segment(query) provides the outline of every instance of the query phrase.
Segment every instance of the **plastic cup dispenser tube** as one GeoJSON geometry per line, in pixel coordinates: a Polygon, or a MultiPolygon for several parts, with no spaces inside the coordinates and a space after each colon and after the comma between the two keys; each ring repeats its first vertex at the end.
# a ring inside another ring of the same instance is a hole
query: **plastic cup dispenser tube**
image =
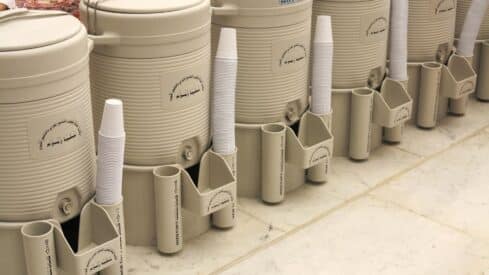
{"type": "Polygon", "coordinates": [[[124,217],[122,195],[122,181],[124,154],[125,137],[123,113],[123,106],[122,101],[115,99],[106,100],[100,128],[98,136],[98,153],[97,166],[96,189],[95,201],[108,212],[117,229],[120,236],[120,253],[119,264],[114,265],[105,270],[101,271],[101,275],[112,275],[127,274],[126,258],[126,247],[124,217]]]}
{"type": "MultiPolygon", "coordinates": [[[[476,40],[478,36],[481,26],[489,6],[489,0],[473,0],[467,13],[465,19],[460,35],[457,45],[456,51],[458,55],[468,58],[472,59],[474,55],[474,51],[476,40]]],[[[465,114],[468,98],[468,96],[464,96],[458,99],[451,99],[450,104],[450,111],[455,114],[459,114],[461,115],[465,114]]]]}
{"type": "MultiPolygon", "coordinates": [[[[407,58],[408,15],[409,5],[408,0],[397,0],[391,1],[390,34],[389,57],[389,77],[393,79],[407,84],[408,78],[407,67],[408,69],[407,58]]],[[[402,138],[402,133],[403,125],[384,129],[384,140],[391,142],[400,142],[402,138]]]]}
{"type": "MultiPolygon", "coordinates": [[[[312,76],[311,106],[310,108],[311,112],[323,117],[329,128],[331,127],[331,121],[332,111],[331,107],[332,87],[333,48],[333,41],[331,21],[331,16],[318,16],[317,19],[313,45],[312,76]]],[[[320,164],[308,169],[307,174],[307,179],[312,182],[326,182],[329,165],[329,161],[325,161],[320,164]]]]}
{"type": "Polygon", "coordinates": [[[181,192],[181,171],[179,168],[171,166],[164,166],[154,170],[155,180],[155,186],[156,218],[157,240],[157,247],[160,252],[165,253],[175,253],[180,251],[183,247],[182,211],[181,192]]]}

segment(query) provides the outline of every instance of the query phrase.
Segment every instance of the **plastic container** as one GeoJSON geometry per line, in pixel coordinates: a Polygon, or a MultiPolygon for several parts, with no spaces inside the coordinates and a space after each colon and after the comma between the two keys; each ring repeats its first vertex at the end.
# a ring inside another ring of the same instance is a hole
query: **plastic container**
{"type": "MultiPolygon", "coordinates": [[[[455,32],[455,36],[456,38],[460,37],[460,35],[462,30],[466,15],[469,9],[470,5],[472,1],[470,0],[457,0],[456,23],[455,32]]],[[[489,11],[487,11],[486,14],[485,18],[480,28],[478,37],[476,38],[479,40],[484,40],[489,39],[489,11]]]]}
{"type": "Polygon", "coordinates": [[[338,89],[369,87],[375,88],[379,87],[385,74],[386,68],[389,22],[390,1],[386,0],[367,0],[363,1],[355,0],[315,0],[313,6],[313,13],[314,17],[321,15],[330,15],[332,18],[334,47],[333,70],[333,88],[338,89]]]}
{"type": "Polygon", "coordinates": [[[257,1],[218,0],[213,2],[214,14],[213,19],[213,41],[217,42],[219,37],[219,28],[224,27],[231,27],[237,29],[238,51],[238,71],[236,93],[236,121],[240,123],[269,123],[282,122],[291,124],[299,120],[306,109],[308,104],[308,75],[310,44],[311,10],[312,0],[284,1],[269,0],[263,1],[257,1]]]}
{"type": "Polygon", "coordinates": [[[453,47],[455,26],[456,10],[456,1],[441,0],[409,0],[408,59],[409,62],[427,62],[436,61],[444,64],[448,59],[453,47]]]}
{"type": "Polygon", "coordinates": [[[0,221],[15,222],[43,219],[55,219],[61,223],[79,214],[83,205],[94,195],[95,167],[95,155],[88,69],[88,62],[90,47],[85,28],[77,19],[65,13],[56,11],[28,11],[23,8],[0,13],[0,128],[0,217],[0,221]]]}
{"type": "Polygon", "coordinates": [[[189,167],[199,162],[201,156],[209,145],[209,115],[210,35],[211,12],[209,0],[169,1],[150,0],[134,1],[125,0],[97,1],[84,0],[80,5],[81,19],[87,27],[95,44],[94,50],[91,56],[91,70],[94,114],[97,131],[99,126],[105,99],[110,98],[120,98],[124,103],[126,138],[126,150],[125,163],[132,165],[149,165],[180,164],[184,167],[189,167]]]}

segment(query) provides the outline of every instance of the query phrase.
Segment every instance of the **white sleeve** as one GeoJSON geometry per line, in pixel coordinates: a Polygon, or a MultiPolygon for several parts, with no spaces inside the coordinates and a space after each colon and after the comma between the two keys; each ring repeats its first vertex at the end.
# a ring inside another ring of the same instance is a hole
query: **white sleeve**
{"type": "Polygon", "coordinates": [[[9,9],[13,9],[17,7],[16,6],[15,0],[0,0],[0,4],[2,4],[6,5],[9,9]]]}

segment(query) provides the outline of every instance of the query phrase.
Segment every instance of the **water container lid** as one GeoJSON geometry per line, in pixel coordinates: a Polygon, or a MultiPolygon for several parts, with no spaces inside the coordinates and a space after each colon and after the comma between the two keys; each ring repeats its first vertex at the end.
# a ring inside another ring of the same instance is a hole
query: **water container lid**
{"type": "Polygon", "coordinates": [[[6,16],[0,14],[0,52],[16,51],[25,50],[43,47],[59,43],[67,40],[73,37],[80,32],[83,27],[79,20],[67,13],[55,11],[22,11],[6,16]]]}
{"type": "Polygon", "coordinates": [[[196,6],[205,1],[203,0],[105,0],[107,1],[99,0],[83,0],[86,5],[92,8],[109,12],[122,13],[134,14],[138,14],[159,13],[170,12],[182,10],[196,6]]]}

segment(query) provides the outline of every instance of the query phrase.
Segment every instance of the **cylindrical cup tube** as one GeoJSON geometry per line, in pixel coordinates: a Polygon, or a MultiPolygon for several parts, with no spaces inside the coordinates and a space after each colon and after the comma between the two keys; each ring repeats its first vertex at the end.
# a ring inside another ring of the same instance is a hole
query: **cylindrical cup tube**
{"type": "MultiPolygon", "coordinates": [[[[237,205],[236,198],[232,203],[232,204],[228,206],[223,209],[212,214],[212,222],[215,227],[223,229],[230,228],[234,226],[236,222],[236,209],[237,205]]],[[[237,179],[237,169],[236,171],[237,163],[237,150],[235,149],[234,153],[227,155],[221,155],[225,160],[231,169],[234,178],[237,179]]]]}
{"type": "Polygon", "coordinates": [[[370,143],[372,124],[373,104],[374,90],[363,88],[365,89],[357,89],[352,92],[351,109],[350,134],[349,157],[355,160],[363,160],[368,159],[370,152],[370,143]]]}
{"type": "Polygon", "coordinates": [[[451,114],[460,116],[465,115],[467,109],[468,101],[468,96],[462,96],[462,97],[455,99],[450,99],[449,104],[449,111],[451,114]]]}
{"type": "MultiPolygon", "coordinates": [[[[485,40],[487,41],[484,41],[481,47],[480,57],[479,64],[479,76],[488,76],[489,74],[489,40],[485,40]]],[[[480,77],[478,78],[477,89],[477,94],[476,94],[478,99],[484,101],[489,101],[489,77],[480,77]]]]}
{"type": "Polygon", "coordinates": [[[268,124],[261,127],[262,137],[261,145],[262,149],[261,156],[261,196],[262,200],[268,203],[279,203],[283,201],[285,196],[285,132],[286,130],[284,125],[280,124],[268,124]]]}
{"type": "Polygon", "coordinates": [[[160,252],[169,254],[178,252],[182,249],[183,245],[182,216],[181,201],[181,171],[179,168],[171,166],[164,166],[154,169],[155,206],[157,238],[157,247],[160,252]]]}
{"type": "Polygon", "coordinates": [[[436,126],[438,113],[439,92],[441,74],[441,70],[442,66],[438,63],[430,62],[422,65],[421,71],[420,86],[418,100],[418,108],[416,122],[418,127],[425,128],[432,128],[436,126]]]}
{"type": "Polygon", "coordinates": [[[21,230],[23,239],[24,250],[27,272],[28,275],[54,275],[58,274],[54,239],[54,226],[48,222],[34,222],[24,225],[21,230]]]}
{"type": "Polygon", "coordinates": [[[383,139],[385,141],[391,143],[398,143],[402,141],[402,136],[404,125],[399,125],[392,128],[384,128],[383,139]]]}
{"type": "Polygon", "coordinates": [[[123,204],[121,200],[120,202],[112,205],[101,205],[101,207],[105,209],[109,215],[117,230],[120,236],[119,240],[120,256],[117,263],[100,272],[100,275],[124,275],[128,274],[127,266],[126,251],[126,245],[125,230],[124,217],[123,204]]]}

